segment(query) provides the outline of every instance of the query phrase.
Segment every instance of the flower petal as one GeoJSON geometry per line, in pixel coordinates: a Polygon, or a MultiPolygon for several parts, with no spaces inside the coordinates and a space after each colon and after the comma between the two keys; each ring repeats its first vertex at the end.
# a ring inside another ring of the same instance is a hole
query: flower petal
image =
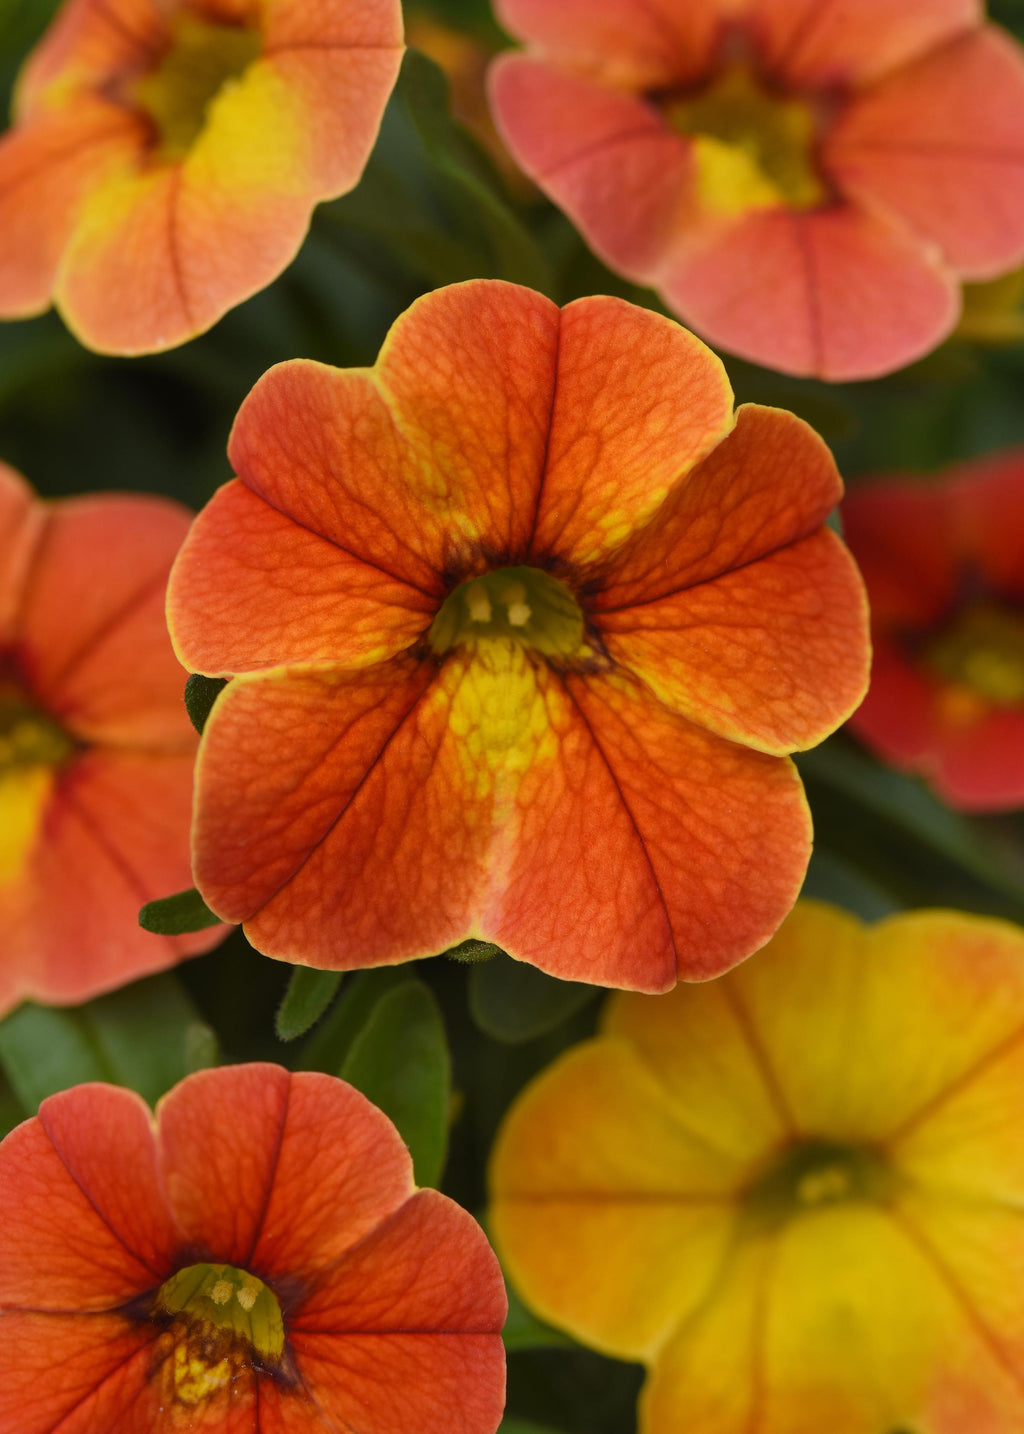
{"type": "Polygon", "coordinates": [[[628,678],[567,676],[561,682],[567,699],[550,717],[561,742],[558,764],[550,773],[533,774],[520,791],[521,814],[512,864],[502,889],[500,907],[484,924],[488,936],[506,949],[559,976],[649,991],[666,991],[678,978],[701,979],[717,974],[761,946],[794,903],[808,858],[809,823],[801,786],[790,763],[722,741],[674,715],[628,678]],[[575,926],[588,932],[586,942],[565,939],[575,926]]]}
{"type": "Polygon", "coordinates": [[[915,1119],[1019,1029],[1024,993],[1024,937],[1009,924],[948,912],[921,912],[895,916],[868,930],[839,910],[804,900],[760,955],[730,976],[730,990],[795,1131],[812,1134],[827,1130],[830,1139],[860,1142],[893,1139],[903,1124],[915,1119]],[[885,1078],[880,1080],[877,1059],[885,1052],[885,1078]]]}
{"type": "Polygon", "coordinates": [[[195,1247],[266,1278],[283,1280],[288,1289],[301,1288],[376,1227],[413,1194],[412,1169],[408,1152],[390,1121],[350,1085],[319,1073],[290,1074],[278,1066],[253,1064],[202,1072],[185,1080],[161,1102],[158,1111],[158,1136],[167,1194],[183,1232],[195,1247]],[[211,1123],[217,1124],[217,1140],[210,1141],[211,1123]]]}
{"type": "Polygon", "coordinates": [[[727,1154],[739,1170],[752,1163],[756,1165],[781,1146],[791,1132],[787,1114],[780,1106],[731,994],[731,983],[722,980],[681,986],[657,999],[625,993],[606,1003],[600,1028],[607,1034],[629,1044],[659,1084],[660,1099],[671,1104],[677,1118],[705,1142],[727,1154]]]}
{"type": "Polygon", "coordinates": [[[400,47],[403,39],[401,0],[320,0],[313,6],[306,0],[263,0],[260,6],[267,51],[276,53],[286,50],[300,50],[314,47],[363,49],[400,47]]]}
{"type": "Polygon", "coordinates": [[[497,0],[496,11],[501,24],[512,34],[569,67],[599,76],[611,84],[645,90],[681,84],[698,75],[709,59],[723,23],[723,7],[713,0],[698,6],[680,7],[669,0],[605,0],[598,7],[583,0],[560,0],[556,6],[545,0],[497,0]]]}
{"type": "Polygon", "coordinates": [[[453,664],[435,683],[435,664],[399,661],[352,673],[295,669],[235,680],[221,697],[208,724],[199,758],[194,852],[196,881],[213,908],[243,922],[252,943],[286,959],[347,968],[432,954],[467,937],[490,834],[491,793],[484,764],[478,774],[450,731],[450,708],[464,674],[453,664]]]}
{"type": "Polygon", "coordinates": [[[21,605],[24,582],[43,523],[43,508],[36,502],[34,492],[15,470],[0,461],[0,644],[7,646],[13,642],[15,620],[21,605]]]}
{"type": "Polygon", "coordinates": [[[828,136],[822,161],[846,191],[867,205],[883,208],[938,245],[952,268],[967,279],[991,278],[1020,263],[1024,252],[1024,62],[1018,43],[990,25],[936,50],[861,95],[847,107],[828,136]],[[970,114],[970,125],[965,129],[962,116],[970,114]]]}
{"type": "Polygon", "coordinates": [[[954,469],[947,483],[932,492],[932,505],[937,492],[943,494],[950,540],[968,566],[979,572],[998,594],[1024,601],[1024,456],[1018,448],[954,469]]]}
{"type": "Polygon", "coordinates": [[[620,1039],[607,1037],[573,1048],[529,1086],[502,1127],[491,1158],[489,1221],[514,1286],[539,1314],[606,1352],[629,1358],[649,1358],[683,1317],[705,1298],[725,1251],[737,1216],[732,1198],[745,1166],[690,1124],[690,1113],[669,1102],[643,1061],[620,1039]]]}
{"type": "Polygon", "coordinates": [[[145,137],[143,125],[131,112],[98,96],[83,96],[58,111],[44,113],[0,137],[0,317],[22,318],[48,309],[60,260],[75,227],[83,204],[96,185],[127,167],[141,150],[145,137]]]}
{"type": "Polygon", "coordinates": [[[985,15],[981,0],[903,0],[896,6],[885,0],[747,0],[746,7],[763,59],[781,80],[798,88],[863,83],[897,67],[980,25],[985,15]]]}
{"type": "Polygon", "coordinates": [[[954,602],[959,588],[958,536],[951,528],[947,514],[932,485],[911,480],[873,483],[854,489],[845,499],[842,510],[844,535],[860,567],[870,594],[872,617],[878,627],[910,630],[926,627],[942,617],[954,602]]]}
{"type": "Polygon", "coordinates": [[[188,828],[193,756],[95,749],[71,760],[44,791],[36,811],[37,826],[26,837],[20,863],[4,871],[0,893],[0,921],[6,934],[4,960],[0,968],[0,1009],[7,1010],[26,997],[59,1003],[77,1003],[210,948],[222,939],[225,931],[215,928],[176,938],[154,936],[138,927],[139,906],[190,885],[188,828]]]}
{"type": "Polygon", "coordinates": [[[940,685],[912,662],[901,648],[883,635],[875,639],[870,686],[862,704],[850,718],[850,729],[889,764],[920,770],[941,735],[940,685]]]}
{"type": "Polygon", "coordinates": [[[1019,809],[1024,803],[1024,708],[992,710],[973,723],[958,727],[949,726],[930,760],[924,761],[937,790],[951,805],[966,811],[988,812],[1019,809]]]}
{"type": "Polygon", "coordinates": [[[723,737],[778,755],[816,745],[850,715],[865,694],[868,668],[867,608],[862,581],[849,554],[834,533],[825,530],[719,579],[653,602],[602,615],[601,634],[612,660],[642,679],[667,707],[723,737]]]}
{"type": "Polygon", "coordinates": [[[499,1265],[480,1226],[464,1209],[434,1190],[419,1190],[389,1212],[366,1238],[346,1250],[304,1301],[289,1324],[300,1344],[313,1335],[450,1333],[499,1336],[508,1310],[499,1265]]]}
{"type": "Polygon", "coordinates": [[[659,281],[665,300],[714,345],[766,366],[796,374],[812,374],[834,381],[869,378],[903,366],[933,348],[955,326],[958,310],[958,289],[927,246],[902,229],[864,210],[840,205],[812,211],[761,210],[730,226],[703,225],[671,270],[659,281]]]}
{"type": "MultiPolygon", "coordinates": [[[[19,1434],[50,1434],[59,1427],[61,1434],[87,1434],[101,1428],[105,1434],[140,1434],[155,1427],[151,1422],[128,1423],[146,1391],[154,1330],[146,1324],[131,1322],[120,1315],[59,1315],[4,1311],[2,1317],[5,1351],[11,1365],[0,1388],[0,1427],[17,1429],[19,1434]]],[[[147,1410],[145,1418],[151,1419],[155,1411],[147,1410]]]]}
{"type": "Polygon", "coordinates": [[[611,297],[592,297],[572,303],[562,312],[556,385],[542,482],[537,497],[530,560],[540,566],[555,562],[585,569],[621,546],[655,513],[670,492],[730,432],[734,423],[732,390],[720,361],[695,337],[668,319],[611,297]]]}
{"type": "Polygon", "coordinates": [[[180,703],[184,676],[171,651],[163,616],[163,598],[171,562],[188,528],[189,514],[178,504],[149,496],[104,494],[61,502],[45,508],[46,526],[37,543],[25,587],[19,623],[19,657],[35,697],[46,710],[84,740],[156,745],[180,749],[194,749],[194,737],[180,703]]]}
{"type": "Polygon", "coordinates": [[[43,1101],[39,1115],[17,1127],[3,1143],[5,1179],[0,1187],[0,1209],[5,1243],[0,1278],[0,1305],[34,1311],[110,1311],[157,1287],[167,1276],[181,1239],[165,1200],[158,1173],[150,1111],[136,1094],[111,1086],[96,1084],[79,1086],[43,1101]]]}
{"type": "Polygon", "coordinates": [[[229,452],[236,472],[250,488],[284,513],[400,579],[442,596],[451,573],[486,566],[482,556],[526,550],[544,463],[555,378],[560,311],[549,301],[525,288],[491,281],[473,281],[425,295],[396,322],[370,375],[304,362],[280,365],[265,376],[248,397],[236,421],[229,452]]]}
{"type": "Polygon", "coordinates": [[[329,660],[356,667],[384,660],[412,646],[427,631],[437,607],[436,599],[341,548],[274,507],[237,480],[220,489],[198,517],[174,569],[168,591],[168,621],[175,644],[190,667],[210,675],[227,676],[289,663],[329,660]]]}
{"type": "Polygon", "coordinates": [[[737,411],[735,427],[671,495],[658,514],[625,545],[605,569],[592,603],[599,614],[668,596],[751,564],[818,531],[842,495],[842,483],[829,448],[807,423],[781,410],[746,403],[737,411]]]}
{"type": "Polygon", "coordinates": [[[34,117],[39,113],[57,108],[68,93],[101,89],[112,75],[147,69],[169,37],[166,13],[160,0],[68,0],[60,8],[41,41],[29,57],[17,79],[15,112],[18,122],[34,117]]]}
{"type": "Polygon", "coordinates": [[[824,1427],[838,1434],[877,1434],[877,1430],[960,1428],[940,1385],[968,1377],[970,1386],[991,1390],[998,1417],[987,1428],[1008,1434],[1022,1415],[1020,1384],[966,1315],[958,1300],[914,1241],[885,1212],[866,1205],[835,1207],[790,1223],[774,1247],[758,1242],[741,1250],[716,1299],[680,1335],[658,1363],[643,1400],[645,1426],[652,1430],[699,1428],[709,1434],[743,1434],[755,1424],[766,1434],[818,1434],[824,1427]]]}
{"type": "Polygon", "coordinates": [[[596,253],[615,270],[640,283],[652,283],[663,271],[674,247],[680,212],[690,194],[695,174],[692,147],[683,137],[669,130],[654,109],[641,99],[524,55],[504,55],[495,62],[490,75],[491,102],[496,122],[513,156],[531,179],[574,221],[596,253]]]}

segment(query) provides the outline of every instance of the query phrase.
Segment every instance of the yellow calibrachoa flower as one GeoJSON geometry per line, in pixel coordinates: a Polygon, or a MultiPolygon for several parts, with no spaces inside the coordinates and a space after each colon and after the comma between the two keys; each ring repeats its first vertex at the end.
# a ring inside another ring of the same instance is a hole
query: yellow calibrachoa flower
{"type": "Polygon", "coordinates": [[[1024,1427],[1024,932],[1005,923],[951,912],[905,913],[869,929],[839,910],[805,901],[758,957],[711,984],[682,986],[666,996],[617,995],[607,1005],[599,1036],[567,1052],[520,1096],[498,1138],[491,1171],[492,1229],[511,1279],[539,1314],[604,1353],[644,1362],[651,1369],[639,1410],[642,1434],[1018,1434],[1024,1427]]]}

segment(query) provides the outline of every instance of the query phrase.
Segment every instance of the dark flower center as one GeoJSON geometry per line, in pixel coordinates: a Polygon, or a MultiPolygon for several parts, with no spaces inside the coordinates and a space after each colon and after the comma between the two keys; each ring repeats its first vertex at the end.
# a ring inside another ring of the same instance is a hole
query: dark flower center
{"type": "Polygon", "coordinates": [[[816,165],[818,122],[814,108],[807,100],[773,93],[746,64],[736,63],[700,92],[670,96],[661,100],[662,112],[671,127],[693,138],[700,200],[708,210],[731,216],[753,208],[787,207],[793,209],[810,209],[825,203],[829,193],[816,165]]]}
{"type": "Polygon", "coordinates": [[[13,684],[0,682],[0,781],[5,775],[33,768],[52,768],[61,764],[74,751],[75,743],[60,727],[29,700],[20,687],[13,684]]]}
{"type": "Polygon", "coordinates": [[[236,82],[261,52],[262,44],[260,34],[240,26],[216,24],[184,13],[175,20],[171,44],[153,69],[134,84],[130,97],[152,120],[159,136],[158,151],[164,159],[178,159],[187,154],[203,130],[211,103],[226,87],[236,82]]]}
{"type": "Polygon", "coordinates": [[[160,1287],[153,1308],[153,1317],[166,1326],[158,1344],[161,1373],[168,1398],[193,1408],[226,1389],[247,1369],[275,1369],[283,1360],[285,1340],[283,1316],[277,1298],[267,1285],[244,1270],[221,1264],[197,1264],[183,1268],[160,1287]]]}
{"type": "Polygon", "coordinates": [[[526,566],[503,568],[459,584],[444,601],[430,629],[429,642],[439,656],[457,647],[497,640],[512,640],[547,657],[568,659],[579,655],[584,647],[585,625],[582,610],[571,590],[563,583],[542,570],[526,566]]]}
{"type": "Polygon", "coordinates": [[[924,650],[926,664],[940,676],[994,705],[1006,707],[1024,704],[1024,612],[1007,605],[983,599],[962,608],[947,626],[928,641],[924,650]]]}
{"type": "Polygon", "coordinates": [[[746,1217],[757,1229],[772,1229],[799,1215],[826,1206],[849,1202],[886,1202],[892,1191],[894,1176],[880,1152],[866,1146],[847,1145],[816,1139],[806,1139],[791,1144],[776,1156],[746,1189],[743,1204],[746,1217]]]}

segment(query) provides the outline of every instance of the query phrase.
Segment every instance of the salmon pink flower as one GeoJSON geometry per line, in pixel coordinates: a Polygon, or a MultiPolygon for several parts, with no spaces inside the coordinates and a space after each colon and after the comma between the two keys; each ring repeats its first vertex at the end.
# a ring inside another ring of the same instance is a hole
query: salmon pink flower
{"type": "Polygon", "coordinates": [[[189,525],[188,511],[162,499],[138,495],[99,495],[42,504],[12,470],[0,465],[0,1013],[27,996],[58,1003],[78,1002],[212,946],[224,933],[215,929],[176,939],[149,935],[138,927],[139,904],[190,884],[188,833],[196,739],[181,702],[184,674],[173,656],[163,616],[163,598],[171,563],[189,525]]]}
{"type": "Polygon", "coordinates": [[[598,254],[617,272],[658,290],[666,304],[715,345],[772,368],[838,380],[872,377],[895,369],[931,350],[957,323],[960,281],[992,278],[1024,260],[1024,55],[1008,35],[985,22],[981,0],[511,0],[496,0],[499,17],[529,48],[496,63],[492,95],[499,127],[527,173],[573,219],[598,254]]]}
{"type": "Polygon", "coordinates": [[[847,536],[862,565],[870,594],[876,654],[870,692],[850,727],[888,763],[924,775],[947,802],[963,809],[982,811],[1024,806],[1024,449],[962,466],[933,481],[897,479],[872,483],[854,491],[843,508],[847,536]]]}
{"type": "Polygon", "coordinates": [[[820,741],[860,700],[866,675],[866,619],[859,577],[842,544],[822,525],[841,488],[829,450],[792,414],[734,404],[721,364],[699,341],[667,319],[611,298],[587,298],[562,310],[529,289],[476,280],[425,296],[393,328],[374,370],[341,371],[308,361],[283,364],[265,375],[240,410],[229,451],[237,475],[199,516],[172,574],[168,614],[180,658],[203,674],[234,678],[213,708],[198,762],[193,870],[205,900],[267,954],[324,967],[354,967],[426,956],[476,936],[563,978],[655,990],[718,972],[763,944],[793,903],[808,859],[809,822],[801,784],[785,753],[820,741]]]}
{"type": "Polygon", "coordinates": [[[0,316],[19,317],[46,310],[52,300],[81,342],[100,351],[131,355],[174,347],[209,328],[228,310],[271,282],[290,263],[303,241],[315,204],[353,189],[363,171],[400,64],[402,48],[401,0],[68,0],[25,66],[17,88],[14,127],[0,141],[0,316]]]}
{"type": "Polygon", "coordinates": [[[183,1081],[159,1104],[156,1121],[134,1093],[102,1084],[80,1086],[50,1098],[0,1145],[0,1327],[8,1354],[0,1402],[2,1434],[162,1434],[201,1429],[207,1434],[310,1434],[319,1429],[335,1434],[493,1434],[501,1418],[504,1389],[503,1325],[506,1303],[500,1272],[479,1226],[455,1203],[433,1190],[415,1190],[409,1154],[389,1120],[354,1088],[329,1076],[251,1065],[202,1072],[183,1081]]]}
{"type": "Polygon", "coordinates": [[[538,1314],[606,1354],[643,1362],[651,1371],[640,1402],[640,1434],[899,1434],[1016,1434],[1024,1425],[1024,1141],[1024,931],[1001,922],[949,912],[914,912],[867,929],[838,909],[803,902],[757,958],[717,981],[655,998],[620,994],[607,1003],[599,1036],[570,1050],[519,1095],[496,1142],[491,1169],[491,1229],[510,1278],[538,1314]]]}

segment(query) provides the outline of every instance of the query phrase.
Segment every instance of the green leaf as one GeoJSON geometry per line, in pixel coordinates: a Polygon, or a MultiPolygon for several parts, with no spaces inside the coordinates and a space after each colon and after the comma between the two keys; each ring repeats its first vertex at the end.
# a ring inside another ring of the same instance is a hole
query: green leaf
{"type": "Polygon", "coordinates": [[[218,1065],[220,1061],[219,1045],[215,1031],[205,1022],[197,1020],[189,1023],[184,1033],[184,1053],[186,1073],[189,1074],[218,1065]]]}
{"type": "Polygon", "coordinates": [[[342,972],[297,967],[293,972],[276,1018],[276,1034],[281,1041],[289,1042],[306,1033],[323,1015],[334,998],[341,984],[342,972]]]}
{"type": "Polygon", "coordinates": [[[442,192],[458,218],[481,238],[491,253],[490,277],[504,278],[550,294],[553,280],[549,265],[532,236],[500,196],[500,186],[487,159],[462,128],[451,118],[447,79],[438,66],[419,51],[407,50],[397,91],[404,98],[427,155],[434,168],[442,192]]]}
{"type": "Polygon", "coordinates": [[[145,904],[139,911],[139,923],[145,930],[158,935],[175,936],[191,933],[220,924],[220,919],[208,908],[197,890],[191,889],[145,904]]]}
{"type": "Polygon", "coordinates": [[[451,1097],[451,1066],[445,1030],[440,1010],[430,990],[418,978],[409,978],[381,997],[353,1042],[340,1073],[390,1117],[408,1146],[413,1159],[416,1182],[421,1186],[438,1186],[445,1162],[451,1097]]]}
{"type": "Polygon", "coordinates": [[[0,1059],[11,1086],[28,1114],[34,1114],[41,1100],[58,1091],[84,1082],[113,1080],[114,1074],[98,1047],[80,1012],[24,1004],[8,1016],[0,1025],[0,1059]]]}
{"type": "Polygon", "coordinates": [[[535,1039],[553,1030],[601,994],[599,989],[591,985],[560,981],[530,966],[505,956],[476,967],[469,973],[469,1005],[474,1021],[485,1034],[505,1043],[514,1044],[535,1039]]]}
{"type": "Polygon", "coordinates": [[[187,712],[192,724],[201,735],[211,712],[219,695],[227,685],[227,679],[216,679],[193,673],[188,678],[185,686],[184,699],[187,712]]]}
{"type": "Polygon", "coordinates": [[[22,1006],[0,1023],[0,1061],[12,1086],[28,1113],[34,1113],[41,1100],[56,1092],[87,1081],[105,1081],[129,1087],[152,1104],[189,1072],[188,1032],[200,1022],[197,1011],[177,979],[167,974],[148,978],[72,1010],[49,1009],[29,1003],[22,1006]]]}
{"type": "Polygon", "coordinates": [[[841,907],[869,923],[879,920],[901,909],[901,905],[881,886],[842,857],[832,852],[818,848],[813,853],[801,894],[841,907]]]}
{"type": "Polygon", "coordinates": [[[304,1045],[297,1066],[301,1069],[337,1073],[341,1068],[356,1037],[366,1023],[379,1000],[390,991],[410,979],[408,969],[399,966],[375,968],[358,972],[346,982],[340,997],[304,1045]]]}

